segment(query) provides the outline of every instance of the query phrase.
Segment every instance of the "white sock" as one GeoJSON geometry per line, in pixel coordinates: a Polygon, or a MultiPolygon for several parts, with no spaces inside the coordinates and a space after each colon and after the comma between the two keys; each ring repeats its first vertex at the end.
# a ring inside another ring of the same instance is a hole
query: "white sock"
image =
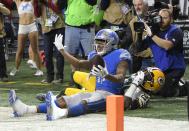
{"type": "Polygon", "coordinates": [[[34,106],[27,106],[27,112],[25,113],[37,113],[37,107],[33,105],[34,106]]]}
{"type": "Polygon", "coordinates": [[[23,103],[21,100],[17,99],[13,105],[13,109],[19,116],[23,116],[24,114],[31,113],[36,113],[37,111],[37,107],[35,106],[29,106],[23,103]]]}

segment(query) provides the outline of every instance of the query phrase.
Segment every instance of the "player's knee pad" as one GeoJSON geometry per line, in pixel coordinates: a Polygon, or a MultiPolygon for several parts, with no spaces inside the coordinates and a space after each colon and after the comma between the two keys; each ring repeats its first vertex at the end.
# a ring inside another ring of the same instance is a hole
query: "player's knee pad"
{"type": "Polygon", "coordinates": [[[70,117],[82,115],[88,113],[92,113],[96,112],[103,111],[106,109],[106,101],[107,100],[103,99],[98,101],[86,103],[88,102],[84,101],[83,101],[79,104],[75,106],[69,108],[68,115],[70,117]]]}

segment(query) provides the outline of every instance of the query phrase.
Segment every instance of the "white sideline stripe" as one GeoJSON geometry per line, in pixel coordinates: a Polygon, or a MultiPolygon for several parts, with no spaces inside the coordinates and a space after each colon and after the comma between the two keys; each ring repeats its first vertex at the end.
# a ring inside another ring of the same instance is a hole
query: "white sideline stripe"
{"type": "MultiPolygon", "coordinates": [[[[42,114],[28,115],[24,117],[16,118],[9,117],[12,112],[12,109],[8,107],[0,107],[0,131],[13,131],[17,130],[22,131],[106,131],[106,115],[100,114],[91,114],[78,117],[70,118],[64,118],[59,120],[53,121],[46,121],[45,118],[45,114],[42,114]]],[[[145,118],[129,117],[125,116],[124,119],[124,127],[125,131],[189,131],[189,122],[185,121],[165,120],[157,119],[145,118]]]]}
{"type": "Polygon", "coordinates": [[[174,101],[187,101],[187,96],[182,96],[184,97],[174,97],[162,98],[158,98],[152,99],[154,98],[150,99],[150,101],[157,102],[165,102],[169,101],[167,102],[174,101]]]}

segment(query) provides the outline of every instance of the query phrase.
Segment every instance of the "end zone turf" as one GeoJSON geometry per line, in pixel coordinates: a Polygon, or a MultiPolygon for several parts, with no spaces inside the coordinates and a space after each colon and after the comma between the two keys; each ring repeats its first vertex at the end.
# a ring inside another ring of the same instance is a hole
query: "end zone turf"
{"type": "MultiPolygon", "coordinates": [[[[82,130],[89,131],[105,131],[106,129],[106,116],[101,114],[90,114],[72,118],[64,118],[59,120],[53,121],[46,121],[45,118],[45,114],[40,114],[28,115],[24,117],[16,118],[11,118],[10,114],[12,113],[12,109],[8,107],[0,107],[0,130],[3,131],[15,131],[15,129],[19,129],[19,131],[40,131],[44,130],[57,131],[84,131],[82,130]]],[[[129,117],[125,116],[124,119],[124,126],[126,131],[188,131],[189,127],[189,122],[185,121],[165,120],[157,119],[153,119],[134,117],[129,117]]]]}

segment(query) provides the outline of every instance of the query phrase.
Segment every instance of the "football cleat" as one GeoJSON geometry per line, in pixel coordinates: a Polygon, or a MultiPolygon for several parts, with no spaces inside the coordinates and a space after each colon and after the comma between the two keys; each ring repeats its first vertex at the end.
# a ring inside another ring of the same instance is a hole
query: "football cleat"
{"type": "Polygon", "coordinates": [[[65,116],[67,116],[67,111],[68,113],[67,109],[62,109],[58,107],[57,106],[55,103],[55,99],[56,97],[51,93],[53,92],[49,91],[46,96],[46,100],[47,110],[46,119],[49,121],[55,120],[61,118],[65,116]]]}
{"type": "Polygon", "coordinates": [[[46,116],[47,120],[52,121],[50,120],[54,120],[54,113],[56,113],[52,111],[55,111],[53,109],[54,103],[53,105],[54,102],[53,95],[51,91],[49,91],[46,95],[46,99],[45,99],[47,107],[47,112],[46,116]]]}
{"type": "Polygon", "coordinates": [[[40,101],[45,102],[46,94],[42,93],[40,93],[36,95],[36,99],[38,99],[40,101]]]}
{"type": "Polygon", "coordinates": [[[9,93],[9,103],[12,107],[15,102],[17,98],[16,95],[15,90],[10,90],[9,93]]]}

